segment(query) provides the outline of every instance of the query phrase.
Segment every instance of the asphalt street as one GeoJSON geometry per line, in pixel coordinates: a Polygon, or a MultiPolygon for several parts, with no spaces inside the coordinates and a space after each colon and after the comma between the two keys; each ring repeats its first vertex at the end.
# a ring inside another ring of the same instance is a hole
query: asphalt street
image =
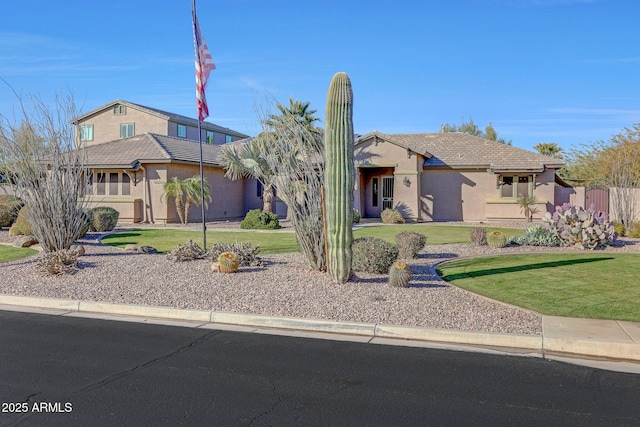
{"type": "Polygon", "coordinates": [[[536,358],[472,353],[203,329],[0,311],[0,424],[32,426],[203,426],[287,426],[292,425],[315,426],[450,426],[461,425],[488,426],[635,426],[640,425],[640,407],[637,403],[640,386],[640,375],[607,371],[536,358]]]}

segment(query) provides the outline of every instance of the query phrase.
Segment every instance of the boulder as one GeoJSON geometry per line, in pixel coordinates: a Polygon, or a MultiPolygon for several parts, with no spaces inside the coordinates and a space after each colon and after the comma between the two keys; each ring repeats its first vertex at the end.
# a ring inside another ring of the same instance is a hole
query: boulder
{"type": "Polygon", "coordinates": [[[17,247],[29,247],[34,245],[38,243],[38,240],[36,239],[32,236],[19,236],[15,241],[13,245],[17,247]]]}

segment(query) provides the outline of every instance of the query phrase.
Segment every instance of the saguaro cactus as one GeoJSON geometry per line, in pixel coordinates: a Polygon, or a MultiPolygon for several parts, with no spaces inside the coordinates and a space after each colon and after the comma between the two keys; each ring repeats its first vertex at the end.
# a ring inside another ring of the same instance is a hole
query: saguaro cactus
{"type": "Polygon", "coordinates": [[[333,76],[328,90],[325,117],[325,176],[324,181],[328,252],[328,268],[331,275],[337,283],[345,283],[349,278],[351,270],[352,252],[351,247],[353,239],[352,229],[353,213],[354,169],[353,95],[351,83],[347,74],[342,71],[333,76]]]}

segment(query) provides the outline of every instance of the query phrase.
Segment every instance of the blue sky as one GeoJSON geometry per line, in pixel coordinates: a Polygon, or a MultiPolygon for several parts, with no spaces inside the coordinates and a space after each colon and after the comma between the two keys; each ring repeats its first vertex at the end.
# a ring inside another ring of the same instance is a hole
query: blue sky
{"type": "MultiPolygon", "coordinates": [[[[284,104],[291,97],[309,102],[323,119],[327,89],[333,73],[348,72],[354,89],[354,122],[355,132],[414,133],[439,131],[441,125],[472,119],[483,127],[490,121],[500,136],[527,150],[539,142],[556,142],[566,150],[581,144],[605,139],[640,120],[640,31],[637,22],[640,12],[638,0],[455,0],[424,1],[332,0],[305,1],[198,0],[197,9],[202,31],[218,68],[211,75],[207,89],[211,122],[255,136],[260,130],[256,111],[269,95],[284,104]]],[[[191,0],[112,0],[108,2],[33,0],[3,4],[3,20],[0,29],[0,76],[21,93],[38,94],[48,103],[57,92],[71,91],[85,112],[119,98],[195,118],[195,87],[191,0]]],[[[0,114],[12,117],[16,102],[9,88],[0,82],[0,114]]]]}

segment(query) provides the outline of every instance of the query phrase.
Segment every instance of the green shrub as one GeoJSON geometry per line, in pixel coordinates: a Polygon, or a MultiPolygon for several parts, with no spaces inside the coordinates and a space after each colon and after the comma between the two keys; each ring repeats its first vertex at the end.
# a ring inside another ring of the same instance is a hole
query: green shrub
{"type": "Polygon", "coordinates": [[[490,247],[497,248],[502,248],[506,246],[507,242],[506,236],[501,232],[499,231],[494,231],[487,234],[487,243],[490,247]]]}
{"type": "Polygon", "coordinates": [[[352,246],[352,270],[357,271],[371,273],[387,273],[390,267],[398,257],[399,251],[398,247],[384,240],[373,237],[361,237],[354,240],[352,246]]]}
{"type": "Polygon", "coordinates": [[[361,220],[361,214],[356,210],[354,210],[353,213],[353,223],[359,223],[361,220]]]}
{"type": "Polygon", "coordinates": [[[536,224],[526,229],[522,236],[514,237],[509,237],[509,242],[519,245],[528,246],[543,246],[552,247],[559,246],[560,242],[556,234],[550,230],[538,224],[536,224]]]}
{"type": "Polygon", "coordinates": [[[19,211],[15,221],[13,225],[10,230],[10,234],[15,235],[25,235],[29,236],[33,235],[30,223],[28,217],[26,206],[23,206],[19,211]]]}
{"type": "Polygon", "coordinates": [[[95,232],[102,232],[114,230],[119,218],[119,213],[115,208],[104,206],[99,206],[88,210],[86,213],[88,218],[90,231],[95,232]]]}
{"type": "Polygon", "coordinates": [[[200,246],[196,243],[189,239],[186,244],[182,245],[177,245],[176,249],[173,250],[167,254],[167,259],[178,262],[189,261],[203,259],[205,255],[205,253],[200,246]]]}
{"type": "Polygon", "coordinates": [[[487,237],[486,228],[476,227],[470,231],[470,242],[475,245],[478,246],[483,246],[487,245],[487,237]]]}
{"type": "Polygon", "coordinates": [[[622,237],[626,235],[627,230],[624,224],[621,223],[617,221],[615,221],[613,222],[614,230],[618,235],[618,236],[622,237]]]}
{"type": "Polygon", "coordinates": [[[396,241],[399,251],[399,257],[402,259],[408,259],[415,258],[418,252],[424,248],[426,244],[427,237],[423,234],[418,233],[414,232],[401,232],[395,236],[396,241]]]}
{"type": "Polygon", "coordinates": [[[387,208],[383,210],[381,215],[381,219],[383,223],[392,224],[404,224],[405,220],[401,213],[395,209],[387,208]]]}
{"type": "Polygon", "coordinates": [[[264,261],[257,255],[259,251],[259,246],[253,247],[250,242],[240,242],[230,243],[216,242],[206,252],[205,257],[211,261],[216,262],[221,254],[225,252],[234,252],[238,257],[240,266],[256,266],[260,267],[265,265],[264,261]]]}
{"type": "Polygon", "coordinates": [[[243,229],[279,229],[280,227],[278,216],[276,214],[268,212],[264,212],[260,209],[255,209],[249,211],[241,222],[239,226],[243,229]]]}
{"type": "Polygon", "coordinates": [[[629,237],[636,238],[640,238],[640,222],[634,222],[627,231],[629,237]]]}
{"type": "Polygon", "coordinates": [[[0,227],[8,227],[12,225],[16,219],[19,211],[24,205],[22,201],[19,197],[11,195],[0,195],[0,227]]]}

